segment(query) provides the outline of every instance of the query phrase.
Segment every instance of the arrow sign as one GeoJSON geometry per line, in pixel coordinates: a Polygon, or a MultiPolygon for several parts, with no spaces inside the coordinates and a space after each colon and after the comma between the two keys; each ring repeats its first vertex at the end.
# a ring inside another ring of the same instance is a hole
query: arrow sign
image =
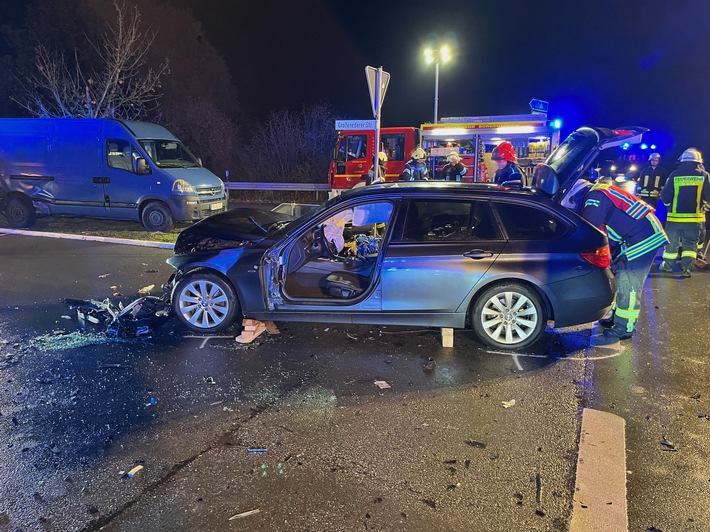
{"type": "Polygon", "coordinates": [[[390,79],[390,74],[380,69],[369,66],[366,66],[365,71],[372,105],[373,115],[377,119],[381,109],[390,79]]]}
{"type": "Polygon", "coordinates": [[[549,106],[549,102],[541,100],[536,99],[532,99],[529,103],[530,108],[534,112],[547,114],[549,106]]]}

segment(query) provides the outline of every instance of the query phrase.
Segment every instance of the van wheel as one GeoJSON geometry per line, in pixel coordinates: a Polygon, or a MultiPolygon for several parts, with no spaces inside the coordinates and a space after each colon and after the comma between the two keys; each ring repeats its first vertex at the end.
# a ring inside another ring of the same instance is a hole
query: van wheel
{"type": "Polygon", "coordinates": [[[23,228],[32,226],[36,220],[35,210],[32,204],[27,200],[13,196],[7,203],[5,210],[5,215],[11,228],[23,228]]]}
{"type": "Polygon", "coordinates": [[[231,325],[239,309],[238,299],[231,285],[223,277],[201,268],[186,275],[178,282],[173,292],[172,301],[173,309],[179,322],[191,331],[199,333],[214,333],[225,329],[231,325]]]}
{"type": "Polygon", "coordinates": [[[495,349],[517,349],[526,347],[536,342],[541,336],[545,330],[547,321],[545,307],[539,295],[532,289],[522,284],[514,283],[497,284],[486,290],[476,298],[471,317],[474,331],[479,339],[486,345],[495,349]]]}
{"type": "Polygon", "coordinates": [[[167,206],[159,202],[152,202],[147,205],[144,208],[141,215],[141,221],[146,230],[153,232],[168,232],[172,230],[174,226],[173,216],[167,206]]]}

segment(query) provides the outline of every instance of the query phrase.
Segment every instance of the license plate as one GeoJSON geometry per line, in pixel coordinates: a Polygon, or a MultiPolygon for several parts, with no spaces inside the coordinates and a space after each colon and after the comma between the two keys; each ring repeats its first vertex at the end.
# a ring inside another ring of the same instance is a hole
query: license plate
{"type": "Polygon", "coordinates": [[[222,204],[221,202],[219,203],[214,203],[210,205],[210,210],[215,211],[213,210],[218,210],[222,209],[222,204]]]}

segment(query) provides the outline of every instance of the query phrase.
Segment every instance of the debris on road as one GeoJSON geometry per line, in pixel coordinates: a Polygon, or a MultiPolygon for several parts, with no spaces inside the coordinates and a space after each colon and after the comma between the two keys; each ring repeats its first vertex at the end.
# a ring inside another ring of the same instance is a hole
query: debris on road
{"type": "Polygon", "coordinates": [[[667,448],[662,450],[664,450],[676,452],[678,450],[673,442],[672,442],[668,440],[664,437],[662,437],[660,444],[667,448]]]}
{"type": "Polygon", "coordinates": [[[169,319],[170,313],[170,307],[163,299],[152,296],[145,296],[135,300],[126,306],[121,303],[117,306],[111,303],[108,298],[102,301],[92,299],[88,300],[64,299],[65,303],[71,308],[75,308],[80,321],[106,326],[105,334],[110,337],[149,337],[169,319]]]}
{"type": "Polygon", "coordinates": [[[155,284],[151,284],[144,287],[138,290],[137,293],[140,295],[149,295],[154,288],[155,288],[155,284]]]}
{"type": "Polygon", "coordinates": [[[691,399],[699,400],[701,398],[701,394],[700,393],[696,393],[690,396],[691,399]]]}
{"type": "Polygon", "coordinates": [[[464,439],[464,443],[472,447],[482,449],[486,448],[486,443],[481,442],[469,439],[465,440],[464,439]]]}
{"type": "Polygon", "coordinates": [[[511,401],[504,401],[502,402],[502,406],[507,409],[512,407],[516,404],[516,400],[514,399],[509,400],[511,401]]]}
{"type": "Polygon", "coordinates": [[[433,357],[429,357],[427,361],[423,364],[423,369],[426,371],[430,371],[434,369],[435,365],[435,361],[433,357]]]}
{"type": "Polygon", "coordinates": [[[248,452],[251,453],[266,453],[268,449],[264,448],[248,448],[248,452]]]}
{"type": "Polygon", "coordinates": [[[105,278],[111,275],[110,273],[105,273],[107,274],[102,274],[97,277],[99,278],[105,278]]]}
{"type": "Polygon", "coordinates": [[[381,389],[387,389],[392,387],[385,381],[381,380],[376,380],[375,382],[374,380],[374,385],[378,386],[381,389]]]}
{"type": "Polygon", "coordinates": [[[217,384],[213,377],[209,376],[204,376],[203,379],[206,384],[211,385],[215,385],[217,384]]]}
{"type": "Polygon", "coordinates": [[[127,478],[133,478],[137,473],[143,469],[143,465],[138,465],[133,468],[126,473],[127,478]]]}
{"type": "Polygon", "coordinates": [[[260,509],[255,509],[253,510],[247,511],[242,513],[231,516],[228,520],[230,521],[246,517],[260,513],[260,509]]]}
{"type": "Polygon", "coordinates": [[[242,321],[243,331],[235,339],[236,342],[241,343],[250,343],[267,330],[266,329],[265,323],[258,320],[249,319],[245,319],[242,321]]]}

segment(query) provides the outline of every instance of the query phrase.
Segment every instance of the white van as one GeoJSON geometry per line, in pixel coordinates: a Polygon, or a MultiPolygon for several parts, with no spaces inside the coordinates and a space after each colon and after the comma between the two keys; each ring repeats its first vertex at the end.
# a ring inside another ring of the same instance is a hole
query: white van
{"type": "Polygon", "coordinates": [[[12,227],[29,227],[34,223],[37,212],[48,215],[67,215],[138,221],[149,231],[169,231],[176,222],[192,222],[227,209],[227,199],[223,182],[201,164],[174,135],[162,126],[150,123],[110,119],[0,119],[0,207],[12,227]]]}

